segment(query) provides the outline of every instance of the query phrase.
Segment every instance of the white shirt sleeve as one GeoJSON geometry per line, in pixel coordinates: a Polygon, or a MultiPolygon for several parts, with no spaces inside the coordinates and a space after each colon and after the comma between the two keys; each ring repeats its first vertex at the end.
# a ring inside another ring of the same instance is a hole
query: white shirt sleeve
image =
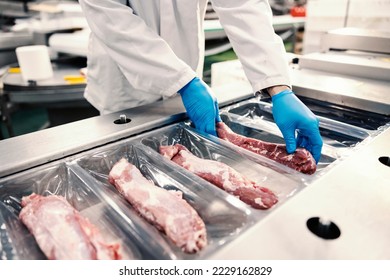
{"type": "Polygon", "coordinates": [[[133,88],[169,96],[175,93],[197,74],[184,62],[178,58],[169,46],[156,32],[146,25],[142,18],[134,14],[132,9],[126,5],[126,0],[78,0],[81,6],[90,28],[93,33],[101,43],[110,57],[114,60],[126,78],[133,88]]]}
{"type": "Polygon", "coordinates": [[[284,85],[291,86],[291,82],[289,74],[285,48],[282,40],[275,32],[272,23],[272,11],[267,0],[212,0],[213,7],[216,12],[234,50],[243,66],[245,73],[255,92],[268,87],[278,85],[284,85]]]}

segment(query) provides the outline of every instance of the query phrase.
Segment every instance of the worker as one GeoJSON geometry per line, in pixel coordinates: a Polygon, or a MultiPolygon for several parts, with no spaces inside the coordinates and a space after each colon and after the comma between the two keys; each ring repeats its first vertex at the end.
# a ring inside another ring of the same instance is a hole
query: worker
{"type": "MultiPolygon", "coordinates": [[[[205,44],[203,23],[208,0],[79,0],[91,31],[89,43],[87,84],[85,98],[103,114],[109,113],[149,103],[180,94],[188,116],[198,130],[216,135],[216,122],[220,121],[218,102],[211,89],[202,80],[205,44]]],[[[317,117],[296,97],[292,90],[288,70],[283,41],[274,31],[272,24],[272,11],[267,0],[212,0],[213,9],[217,14],[234,50],[243,66],[245,73],[255,92],[266,90],[272,98],[274,118],[283,135],[289,153],[293,153],[298,145],[309,150],[317,162],[320,157],[322,144],[317,117]]]]}

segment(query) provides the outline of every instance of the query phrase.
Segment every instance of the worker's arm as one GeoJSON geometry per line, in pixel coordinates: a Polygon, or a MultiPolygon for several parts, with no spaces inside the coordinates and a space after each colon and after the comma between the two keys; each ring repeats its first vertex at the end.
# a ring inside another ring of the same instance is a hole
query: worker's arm
{"type": "Polygon", "coordinates": [[[240,61],[247,77],[252,86],[254,92],[277,85],[284,85],[291,86],[291,82],[288,67],[285,48],[282,39],[275,33],[272,22],[273,18],[271,9],[267,0],[260,0],[256,1],[248,0],[211,0],[214,8],[234,50],[240,61]]]}
{"type": "Polygon", "coordinates": [[[136,89],[141,89],[145,91],[170,97],[197,75],[185,62],[178,58],[171,48],[155,31],[150,28],[140,16],[136,15],[132,9],[125,4],[126,1],[120,0],[81,0],[79,1],[89,26],[95,37],[105,49],[106,53],[114,60],[129,83],[136,89]]]}
{"type": "Polygon", "coordinates": [[[255,1],[247,0],[212,0],[213,6],[219,17],[221,23],[228,36],[231,43],[255,92],[266,89],[272,97],[273,105],[273,113],[275,121],[282,133],[289,153],[294,152],[297,146],[305,147],[310,151],[317,162],[321,156],[322,140],[319,131],[318,121],[314,114],[301,102],[291,90],[291,83],[284,44],[282,40],[275,32],[272,23],[273,16],[268,1],[264,0],[255,1]]]}

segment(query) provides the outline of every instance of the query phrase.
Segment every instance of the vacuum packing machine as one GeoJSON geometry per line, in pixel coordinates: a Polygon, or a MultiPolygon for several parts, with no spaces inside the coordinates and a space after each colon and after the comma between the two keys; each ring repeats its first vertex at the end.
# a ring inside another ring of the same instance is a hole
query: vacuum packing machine
{"type": "MultiPolygon", "coordinates": [[[[344,81],[365,83],[366,88],[379,88],[375,102],[364,95],[353,96],[354,88],[347,87],[335,92],[323,86],[321,93],[313,86],[310,96],[310,83],[296,87],[296,94],[320,119],[320,129],[324,142],[321,158],[313,175],[304,174],[266,157],[250,152],[217,137],[197,131],[186,118],[184,108],[179,97],[107,115],[95,117],[0,141],[0,259],[46,259],[33,236],[19,219],[22,197],[35,193],[45,196],[58,195],[65,197],[68,202],[99,229],[108,242],[119,243],[123,259],[361,259],[389,259],[390,226],[387,222],[390,211],[390,101],[384,92],[390,88],[390,80],[343,76],[338,72],[332,76],[344,81]],[[110,183],[109,172],[122,157],[137,167],[145,178],[160,188],[179,193],[204,221],[208,243],[196,253],[186,253],[173,243],[166,235],[144,219],[110,183]],[[223,163],[257,184],[277,194],[278,202],[269,209],[256,209],[161,155],[158,148],[176,144],[182,145],[199,158],[223,163]]],[[[235,133],[264,141],[283,144],[283,138],[272,118],[272,101],[267,97],[237,90],[231,93],[218,94],[222,121],[235,133]]],[[[329,76],[333,74],[292,65],[293,77],[306,74],[308,82],[312,77],[329,76]]]]}

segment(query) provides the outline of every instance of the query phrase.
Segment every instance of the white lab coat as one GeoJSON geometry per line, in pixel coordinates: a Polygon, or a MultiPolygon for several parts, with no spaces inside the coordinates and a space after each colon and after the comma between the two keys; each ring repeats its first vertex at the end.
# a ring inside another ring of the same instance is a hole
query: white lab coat
{"type": "MultiPolygon", "coordinates": [[[[203,21],[208,0],[79,0],[91,30],[88,58],[88,76],[85,98],[103,114],[117,111],[149,103],[172,96],[195,76],[202,76],[204,57],[204,40],[203,21]]],[[[272,13],[267,0],[213,0],[212,4],[229,39],[243,66],[245,72],[253,88],[254,92],[273,85],[290,85],[283,41],[274,32],[272,25],[272,13]]]]}

